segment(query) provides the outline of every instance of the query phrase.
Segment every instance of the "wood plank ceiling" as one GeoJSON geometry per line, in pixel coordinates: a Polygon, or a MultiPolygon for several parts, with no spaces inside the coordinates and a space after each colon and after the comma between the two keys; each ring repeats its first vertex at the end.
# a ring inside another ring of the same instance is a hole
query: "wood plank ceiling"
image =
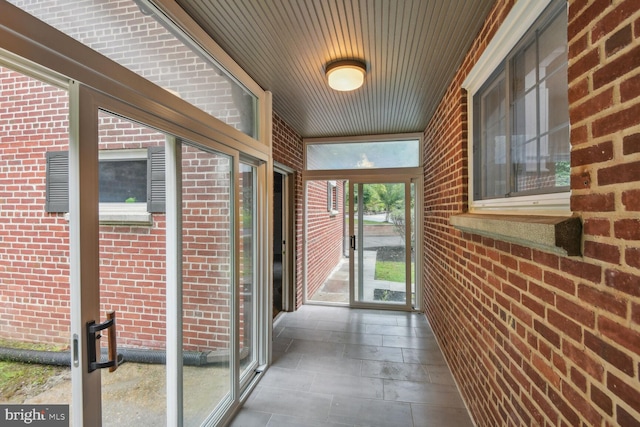
{"type": "Polygon", "coordinates": [[[423,131],[495,0],[177,0],[178,4],[263,88],[272,92],[274,111],[303,137],[329,137],[414,132],[423,131]],[[323,68],[329,62],[338,59],[361,59],[368,65],[364,86],[352,92],[335,92],[327,86],[323,68]]]}

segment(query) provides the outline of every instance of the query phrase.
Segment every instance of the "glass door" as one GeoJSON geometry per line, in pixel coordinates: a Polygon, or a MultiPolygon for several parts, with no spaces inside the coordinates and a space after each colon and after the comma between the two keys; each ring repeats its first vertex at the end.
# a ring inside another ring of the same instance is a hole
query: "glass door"
{"type": "Polygon", "coordinates": [[[232,404],[236,375],[234,367],[236,327],[232,319],[234,314],[237,295],[234,284],[236,278],[234,266],[234,202],[233,181],[234,160],[231,156],[182,140],[181,147],[181,199],[182,307],[182,358],[179,362],[182,370],[183,404],[183,420],[185,425],[198,425],[205,424],[217,416],[220,409],[232,404]]]}
{"type": "Polygon", "coordinates": [[[415,264],[413,253],[413,219],[412,210],[414,206],[410,182],[377,182],[369,183],[350,181],[349,188],[349,249],[350,302],[351,306],[392,307],[400,309],[411,309],[415,264]]]}
{"type": "Polygon", "coordinates": [[[164,180],[164,155],[165,141],[169,136],[151,127],[105,111],[99,110],[98,115],[98,173],[100,226],[99,231],[99,281],[100,317],[95,319],[96,324],[103,322],[111,312],[115,314],[115,329],[96,333],[100,352],[95,359],[109,359],[109,338],[117,339],[117,353],[123,357],[117,369],[101,369],[102,426],[165,424],[167,418],[166,393],[167,312],[166,247],[166,207],[160,206],[152,207],[155,189],[150,189],[158,179],[164,180]]]}
{"type": "Polygon", "coordinates": [[[69,154],[71,169],[68,182],[81,181],[78,197],[72,197],[71,218],[81,218],[75,233],[88,234],[79,244],[81,259],[76,268],[90,280],[83,280],[82,299],[76,303],[88,327],[76,333],[83,338],[77,383],[82,387],[84,425],[216,425],[238,405],[241,393],[253,377],[258,363],[258,329],[257,244],[259,229],[258,166],[241,163],[239,153],[211,141],[194,142],[163,130],[173,128],[140,111],[80,86],[78,98],[89,107],[80,109],[80,144],[69,154]]]}

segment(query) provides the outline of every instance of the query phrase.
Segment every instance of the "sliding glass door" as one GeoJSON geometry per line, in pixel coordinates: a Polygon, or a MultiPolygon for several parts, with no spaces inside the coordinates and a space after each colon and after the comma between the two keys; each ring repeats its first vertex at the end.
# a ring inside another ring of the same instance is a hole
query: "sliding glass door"
{"type": "Polygon", "coordinates": [[[415,207],[415,182],[409,178],[399,177],[392,181],[387,182],[359,177],[351,180],[306,180],[305,236],[306,270],[306,301],[321,304],[340,304],[358,307],[383,308],[410,310],[416,307],[415,207]]]}
{"type": "Polygon", "coordinates": [[[382,306],[408,309],[412,307],[414,289],[415,265],[413,234],[414,203],[411,182],[364,182],[350,181],[349,186],[349,216],[350,304],[354,306],[382,306]]]}
{"type": "Polygon", "coordinates": [[[240,394],[254,377],[258,361],[259,290],[257,268],[259,221],[258,182],[265,165],[241,163],[239,153],[210,140],[182,134],[178,128],[82,86],[73,85],[81,105],[78,123],[81,144],[71,143],[69,161],[71,243],[80,262],[72,264],[72,272],[77,271],[82,287],[71,291],[83,296],[72,303],[88,328],[78,332],[80,348],[75,392],[83,397],[72,405],[83,405],[85,424],[106,425],[216,425],[239,404],[240,394]]]}

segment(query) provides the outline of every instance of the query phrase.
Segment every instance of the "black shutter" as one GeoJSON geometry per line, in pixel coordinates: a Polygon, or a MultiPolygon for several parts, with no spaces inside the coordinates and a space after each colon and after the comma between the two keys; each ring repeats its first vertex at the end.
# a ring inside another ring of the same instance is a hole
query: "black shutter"
{"type": "Polygon", "coordinates": [[[148,174],[147,183],[147,208],[148,212],[166,212],[165,202],[166,200],[165,183],[165,152],[163,146],[148,147],[147,174],[148,174]]]}
{"type": "Polygon", "coordinates": [[[46,199],[45,208],[46,212],[69,212],[69,158],[68,151],[51,151],[46,153],[46,199]]]}

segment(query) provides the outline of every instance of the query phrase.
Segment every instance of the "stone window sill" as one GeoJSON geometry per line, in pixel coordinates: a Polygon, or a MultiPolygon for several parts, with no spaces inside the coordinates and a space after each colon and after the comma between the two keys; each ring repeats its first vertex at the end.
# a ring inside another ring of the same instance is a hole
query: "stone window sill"
{"type": "Polygon", "coordinates": [[[582,226],[580,218],[575,216],[569,217],[553,217],[545,216],[513,215],[479,214],[466,213],[452,216],[449,222],[458,230],[538,249],[544,251],[566,256],[581,256],[581,242],[582,226]]]}
{"type": "MultiPolygon", "coordinates": [[[[99,221],[100,225],[110,225],[133,226],[149,226],[153,225],[152,214],[147,212],[115,212],[100,212],[99,217],[99,221]]],[[[69,214],[65,213],[66,220],[69,221],[69,214]]]]}

